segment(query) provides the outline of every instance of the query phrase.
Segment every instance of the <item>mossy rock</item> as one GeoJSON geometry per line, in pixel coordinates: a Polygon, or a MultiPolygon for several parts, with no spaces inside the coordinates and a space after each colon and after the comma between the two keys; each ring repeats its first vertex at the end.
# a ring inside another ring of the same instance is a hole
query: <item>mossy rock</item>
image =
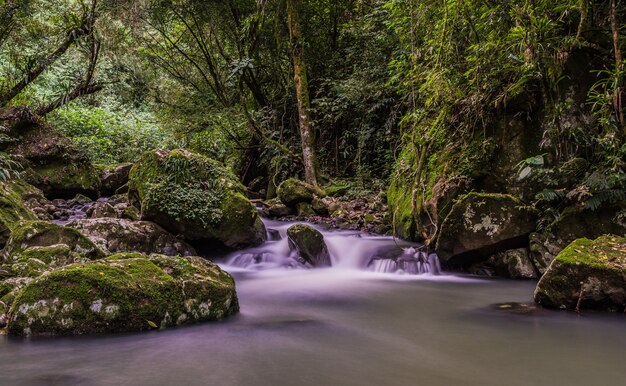
{"type": "Polygon", "coordinates": [[[536,227],[536,215],[535,211],[526,207],[517,199],[510,195],[472,192],[463,196],[457,201],[444,221],[437,242],[436,251],[442,262],[449,266],[467,266],[488,259],[490,255],[510,249],[528,246],[528,236],[536,227]]]}
{"type": "Polygon", "coordinates": [[[22,259],[22,255],[25,253],[30,257],[36,258],[45,262],[50,253],[55,253],[60,244],[66,245],[69,251],[78,255],[88,260],[93,260],[105,257],[104,252],[85,236],[75,229],[58,225],[53,223],[42,221],[21,222],[17,227],[14,228],[6,245],[0,256],[5,264],[12,264],[22,259]],[[42,247],[56,247],[54,248],[42,249],[42,247]]]}
{"type": "Polygon", "coordinates": [[[32,221],[37,220],[37,216],[29,209],[24,204],[25,195],[40,193],[37,189],[20,180],[12,180],[7,182],[0,182],[0,248],[5,245],[10,235],[11,230],[17,226],[20,221],[32,221]]]}
{"type": "Polygon", "coordinates": [[[585,238],[575,240],[558,254],[538,283],[533,297],[537,303],[550,308],[575,309],[578,304],[580,308],[607,310],[622,312],[626,307],[626,238],[608,235],[592,240],[585,238]]]}
{"type": "Polygon", "coordinates": [[[172,256],[190,256],[196,254],[194,248],[184,241],[177,238],[155,223],[146,221],[133,221],[125,219],[103,218],[83,219],[73,221],[67,224],[68,227],[78,230],[88,238],[100,248],[108,253],[129,252],[155,253],[172,256]]]}
{"type": "Polygon", "coordinates": [[[577,207],[569,207],[564,210],[559,217],[541,233],[534,233],[530,235],[531,256],[535,265],[541,273],[545,272],[558,253],[575,240],[581,238],[594,239],[606,234],[626,235],[626,204],[603,207],[594,211],[577,207]]]}
{"type": "Polygon", "coordinates": [[[327,204],[322,199],[318,198],[314,198],[311,204],[311,207],[316,214],[323,216],[327,216],[329,213],[329,209],[327,204]]]}
{"type": "Polygon", "coordinates": [[[310,203],[302,202],[301,202],[296,205],[296,211],[299,218],[303,218],[304,219],[308,217],[315,216],[316,214],[310,203]]]}
{"type": "Polygon", "coordinates": [[[299,180],[292,178],[282,182],[278,187],[277,194],[280,201],[287,206],[291,207],[295,207],[300,203],[311,203],[316,195],[321,196],[325,195],[320,189],[299,180]]]}
{"type": "Polygon", "coordinates": [[[24,178],[30,183],[41,189],[47,197],[71,197],[77,194],[83,194],[95,198],[98,194],[100,186],[100,182],[98,170],[86,160],[82,162],[74,164],[75,163],[56,162],[43,165],[32,164],[29,170],[24,174],[24,178]]]}
{"type": "Polygon", "coordinates": [[[100,185],[99,172],[92,164],[85,152],[72,143],[72,141],[48,124],[40,120],[15,121],[9,128],[9,135],[13,137],[14,141],[10,143],[6,151],[15,156],[25,168],[23,175],[26,181],[42,190],[48,196],[55,197],[70,197],[77,193],[82,193],[91,196],[96,196],[100,185]]]}
{"type": "Polygon", "coordinates": [[[89,261],[89,258],[73,250],[66,244],[59,244],[47,246],[35,246],[26,248],[19,254],[13,256],[13,260],[7,263],[13,277],[37,277],[48,271],[52,270],[59,267],[76,263],[89,261]]]}
{"type": "Polygon", "coordinates": [[[331,266],[330,256],[322,234],[314,228],[309,225],[303,224],[296,224],[288,228],[287,233],[290,249],[296,252],[301,258],[303,263],[307,263],[314,267],[327,267],[331,266]]]}
{"type": "Polygon", "coordinates": [[[237,312],[239,308],[233,278],[213,263],[198,257],[172,257],[157,255],[150,256],[134,253],[114,255],[106,259],[95,262],[66,266],[35,279],[23,288],[11,306],[8,316],[8,334],[25,336],[38,335],[80,334],[147,330],[220,319],[237,312]]]}
{"type": "Polygon", "coordinates": [[[257,245],[265,241],[265,228],[258,215],[257,209],[244,195],[245,189],[232,172],[220,163],[198,154],[179,149],[170,151],[160,150],[146,152],[131,170],[129,180],[129,194],[138,200],[141,206],[141,219],[153,221],[169,231],[200,246],[213,245],[234,249],[257,245]]]}
{"type": "Polygon", "coordinates": [[[492,258],[494,262],[494,269],[497,276],[515,279],[537,279],[537,273],[529,256],[529,252],[527,248],[519,248],[517,249],[513,249],[494,255],[492,258]]]}

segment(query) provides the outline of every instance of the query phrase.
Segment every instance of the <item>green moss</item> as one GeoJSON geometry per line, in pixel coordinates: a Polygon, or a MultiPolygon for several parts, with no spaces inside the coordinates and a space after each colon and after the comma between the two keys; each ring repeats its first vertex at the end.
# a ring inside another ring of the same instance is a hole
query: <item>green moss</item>
{"type": "Polygon", "coordinates": [[[173,233],[178,234],[189,240],[199,240],[216,239],[228,247],[255,245],[263,241],[265,232],[259,230],[264,226],[260,222],[256,208],[244,195],[245,189],[231,171],[216,161],[181,149],[168,152],[163,150],[146,152],[130,171],[129,186],[131,196],[137,197],[141,204],[141,215],[143,219],[152,220],[173,233]]]}
{"type": "Polygon", "coordinates": [[[290,178],[282,182],[279,186],[277,192],[278,197],[282,203],[288,206],[293,207],[300,203],[311,203],[313,200],[315,195],[323,195],[323,192],[313,186],[294,178],[290,178]]]}
{"type": "Polygon", "coordinates": [[[322,234],[314,228],[306,224],[296,224],[288,228],[287,233],[289,244],[291,249],[297,251],[302,259],[315,267],[331,266],[330,256],[322,234]]]}
{"type": "Polygon", "coordinates": [[[582,264],[597,268],[624,270],[626,271],[626,238],[614,236],[603,236],[593,240],[585,238],[578,239],[569,244],[566,248],[557,255],[556,259],[560,262],[565,264],[574,265],[582,264]]]}
{"type": "Polygon", "coordinates": [[[37,219],[36,215],[23,204],[23,198],[30,194],[38,194],[37,190],[33,187],[20,180],[13,180],[15,181],[0,182],[0,246],[4,245],[12,229],[17,226],[20,221],[33,220],[37,219]]]}
{"type": "Polygon", "coordinates": [[[76,163],[55,162],[44,166],[34,167],[25,174],[25,178],[31,183],[42,189],[46,194],[53,195],[67,195],[82,192],[90,195],[94,195],[98,192],[100,184],[99,171],[89,163],[76,163]]]}
{"type": "Polygon", "coordinates": [[[194,322],[219,319],[239,310],[232,278],[213,264],[200,258],[169,257],[158,255],[147,256],[134,253],[123,253],[95,262],[71,265],[54,271],[35,279],[22,290],[15,300],[9,313],[9,333],[18,335],[65,334],[145,330],[155,324],[162,328],[194,322]]]}
{"type": "Polygon", "coordinates": [[[20,260],[23,253],[27,253],[25,258],[31,258],[44,259],[41,261],[46,261],[50,256],[60,252],[60,248],[65,248],[59,244],[64,244],[72,252],[85,258],[90,260],[103,258],[104,254],[96,245],[78,231],[74,229],[43,221],[29,221],[23,222],[14,228],[8,241],[1,255],[4,262],[14,262],[20,260]],[[51,247],[42,249],[41,247],[51,247]]]}

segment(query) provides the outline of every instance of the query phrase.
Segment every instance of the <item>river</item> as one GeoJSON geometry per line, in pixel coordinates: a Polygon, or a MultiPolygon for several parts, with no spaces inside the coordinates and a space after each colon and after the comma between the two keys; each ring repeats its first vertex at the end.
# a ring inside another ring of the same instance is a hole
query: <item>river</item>
{"type": "MultiPolygon", "coordinates": [[[[225,321],[162,331],[102,336],[25,339],[0,336],[0,385],[385,385],[611,385],[626,384],[624,365],[626,350],[625,320],[623,315],[595,313],[576,313],[542,310],[516,313],[508,302],[531,303],[534,282],[489,279],[456,275],[417,275],[370,272],[366,260],[376,254],[388,255],[391,248],[410,248],[405,243],[397,247],[391,238],[371,237],[353,232],[324,232],[335,264],[333,268],[311,270],[284,268],[285,256],[258,262],[261,266],[233,267],[234,255],[222,263],[236,278],[241,307],[241,314],[225,321]]],[[[260,250],[280,251],[282,240],[271,243],[260,250]]],[[[282,234],[288,225],[267,222],[282,234]]]]}

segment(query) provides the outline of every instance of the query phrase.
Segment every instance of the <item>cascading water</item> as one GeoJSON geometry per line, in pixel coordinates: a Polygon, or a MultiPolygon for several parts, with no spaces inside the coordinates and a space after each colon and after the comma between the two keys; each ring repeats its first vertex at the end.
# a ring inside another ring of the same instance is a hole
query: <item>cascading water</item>
{"type": "MultiPolygon", "coordinates": [[[[384,236],[377,236],[355,231],[328,231],[313,225],[323,236],[329,251],[333,268],[360,270],[382,273],[407,274],[416,275],[425,274],[438,275],[441,271],[437,256],[433,253],[429,254],[422,250],[424,246],[384,236]]],[[[224,265],[251,270],[261,270],[285,268],[311,268],[307,263],[303,263],[295,251],[290,249],[287,237],[287,229],[296,222],[282,222],[263,219],[268,231],[268,241],[261,246],[237,252],[227,257],[224,265]]]]}

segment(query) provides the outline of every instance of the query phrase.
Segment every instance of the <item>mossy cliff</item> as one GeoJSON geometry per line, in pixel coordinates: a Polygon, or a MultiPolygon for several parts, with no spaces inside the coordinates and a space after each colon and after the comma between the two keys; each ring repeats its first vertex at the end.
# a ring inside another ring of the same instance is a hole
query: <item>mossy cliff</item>
{"type": "Polygon", "coordinates": [[[261,244],[265,239],[265,228],[259,217],[255,206],[244,196],[245,188],[231,171],[218,162],[198,154],[179,149],[171,151],[159,150],[146,152],[130,171],[129,182],[130,195],[140,202],[142,219],[154,221],[169,231],[200,246],[213,245],[229,248],[237,248],[261,244]]]}
{"type": "Polygon", "coordinates": [[[124,253],[95,262],[70,265],[43,275],[27,284],[16,297],[8,314],[8,332],[15,335],[40,335],[79,334],[128,331],[138,331],[220,319],[237,312],[239,308],[233,279],[213,263],[198,257],[171,257],[159,255],[144,255],[136,253],[124,253]]]}

